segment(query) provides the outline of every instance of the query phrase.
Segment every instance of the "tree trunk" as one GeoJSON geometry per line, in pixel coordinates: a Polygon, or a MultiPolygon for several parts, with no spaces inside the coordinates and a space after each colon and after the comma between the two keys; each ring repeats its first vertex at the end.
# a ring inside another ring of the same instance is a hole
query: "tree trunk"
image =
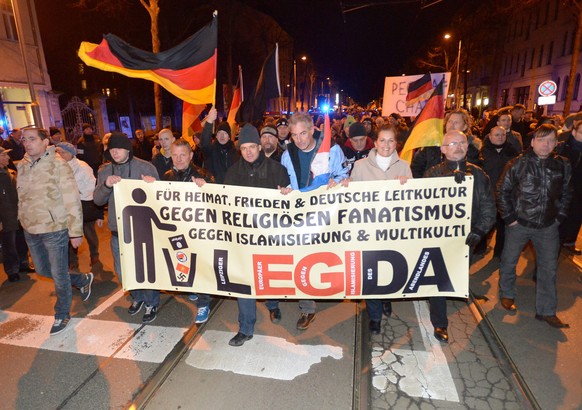
{"type": "Polygon", "coordinates": [[[569,76],[569,81],[567,87],[567,92],[564,104],[563,115],[564,117],[568,116],[570,112],[573,95],[573,91],[575,83],[575,78],[581,40],[582,34],[582,11],[578,2],[575,6],[578,16],[577,27],[573,41],[574,42],[569,76]]]}
{"type": "MultiPolygon", "coordinates": [[[[160,43],[158,25],[159,8],[158,4],[158,0],[149,0],[149,4],[144,0],[140,0],[141,4],[146,8],[150,16],[151,22],[152,49],[153,53],[159,53],[161,48],[160,43]]],[[[156,132],[163,128],[162,119],[162,97],[161,86],[154,82],[154,98],[156,122],[156,132]]]]}

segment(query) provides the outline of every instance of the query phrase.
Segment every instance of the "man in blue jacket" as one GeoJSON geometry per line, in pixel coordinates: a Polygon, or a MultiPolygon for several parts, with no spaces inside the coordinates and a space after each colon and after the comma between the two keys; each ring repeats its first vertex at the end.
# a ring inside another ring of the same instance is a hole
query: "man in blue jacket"
{"type": "MultiPolygon", "coordinates": [[[[288,146],[281,159],[281,163],[287,170],[290,181],[290,189],[309,190],[325,185],[332,187],[348,176],[349,170],[344,165],[346,161],[344,153],[339,145],[333,145],[330,150],[329,155],[328,172],[323,174],[315,175],[311,167],[323,139],[323,133],[316,132],[311,115],[304,113],[296,113],[289,120],[290,133],[292,141],[288,146]]],[[[316,302],[312,300],[299,300],[299,306],[301,315],[297,323],[297,329],[306,330],[315,318],[316,302]]]]}

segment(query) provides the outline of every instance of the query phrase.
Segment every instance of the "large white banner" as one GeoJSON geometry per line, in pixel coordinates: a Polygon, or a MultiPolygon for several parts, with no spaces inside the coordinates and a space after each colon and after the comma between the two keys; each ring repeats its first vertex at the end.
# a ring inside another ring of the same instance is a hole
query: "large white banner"
{"type": "MultiPolygon", "coordinates": [[[[382,116],[388,116],[392,113],[397,113],[404,117],[418,116],[424,104],[420,102],[408,107],[406,105],[406,97],[408,93],[408,84],[421,78],[423,74],[418,75],[392,77],[386,77],[383,97],[382,116]]],[[[434,89],[445,75],[444,92],[444,100],[448,94],[451,72],[444,73],[430,73],[434,89]]]]}
{"type": "Polygon", "coordinates": [[[275,190],[207,184],[200,188],[195,183],[173,182],[146,183],[138,180],[123,180],[114,186],[124,289],[154,289],[203,293],[236,297],[293,299],[388,298],[422,297],[440,295],[466,298],[468,293],[469,250],[464,241],[470,230],[473,178],[468,176],[463,184],[456,184],[452,177],[410,180],[402,186],[399,181],[352,182],[349,187],[322,188],[308,193],[294,192],[286,196],[275,190]]]}

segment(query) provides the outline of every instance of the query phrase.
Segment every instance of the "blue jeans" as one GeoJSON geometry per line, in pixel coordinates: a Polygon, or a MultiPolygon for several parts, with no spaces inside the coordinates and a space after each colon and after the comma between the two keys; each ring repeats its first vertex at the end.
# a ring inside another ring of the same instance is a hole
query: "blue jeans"
{"type": "MultiPolygon", "coordinates": [[[[129,292],[135,301],[143,301],[146,305],[151,306],[159,306],[160,300],[160,290],[133,290],[129,292]]],[[[116,273],[121,285],[122,281],[122,277],[120,256],[119,245],[119,240],[116,232],[112,233],[110,244],[114,260],[114,269],[116,273]]]]}
{"type": "Polygon", "coordinates": [[[72,291],[71,286],[80,287],[86,284],[86,277],[82,274],[73,274],[69,275],[68,268],[68,245],[69,241],[68,230],[66,229],[61,231],[41,234],[32,234],[25,231],[24,234],[35,265],[36,272],[42,276],[52,278],[54,282],[57,300],[55,304],[55,319],[63,319],[70,316],[70,309],[72,301],[72,291]]]}
{"type": "Polygon", "coordinates": [[[536,313],[545,316],[555,315],[557,306],[556,273],[560,242],[559,241],[558,222],[548,227],[539,229],[525,227],[519,224],[512,226],[506,226],[506,237],[500,264],[499,283],[500,297],[514,299],[516,295],[516,266],[523,248],[530,239],[536,252],[536,272],[537,276],[536,289],[536,313]]]}
{"type": "MultiPolygon", "coordinates": [[[[252,299],[238,298],[237,300],[239,311],[238,319],[239,323],[239,332],[244,334],[250,336],[254,334],[254,326],[256,322],[256,299],[252,299]]],[[[278,308],[278,300],[267,300],[266,303],[266,307],[270,310],[278,308]]]]}
{"type": "Polygon", "coordinates": [[[315,313],[316,309],[316,302],[313,300],[299,300],[299,308],[301,313],[312,314],[310,313],[315,313]]]}

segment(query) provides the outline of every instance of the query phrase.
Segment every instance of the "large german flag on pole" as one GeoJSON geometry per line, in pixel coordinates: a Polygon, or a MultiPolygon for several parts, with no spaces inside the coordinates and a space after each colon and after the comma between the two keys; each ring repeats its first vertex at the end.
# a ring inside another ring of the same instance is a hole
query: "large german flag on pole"
{"type": "Polygon", "coordinates": [[[431,146],[440,146],[442,142],[444,122],[444,85],[444,76],[433,92],[431,96],[417,118],[399,157],[411,163],[414,149],[431,146]]]}
{"type": "Polygon", "coordinates": [[[87,42],[82,42],[78,54],[81,59],[88,65],[106,71],[115,72],[129,77],[146,79],[157,83],[179,98],[191,104],[198,104],[215,103],[216,85],[217,43],[217,17],[215,12],[212,22],[180,44],[168,50],[157,53],[148,52],[134,47],[113,34],[106,34],[99,45],[87,42]]]}

